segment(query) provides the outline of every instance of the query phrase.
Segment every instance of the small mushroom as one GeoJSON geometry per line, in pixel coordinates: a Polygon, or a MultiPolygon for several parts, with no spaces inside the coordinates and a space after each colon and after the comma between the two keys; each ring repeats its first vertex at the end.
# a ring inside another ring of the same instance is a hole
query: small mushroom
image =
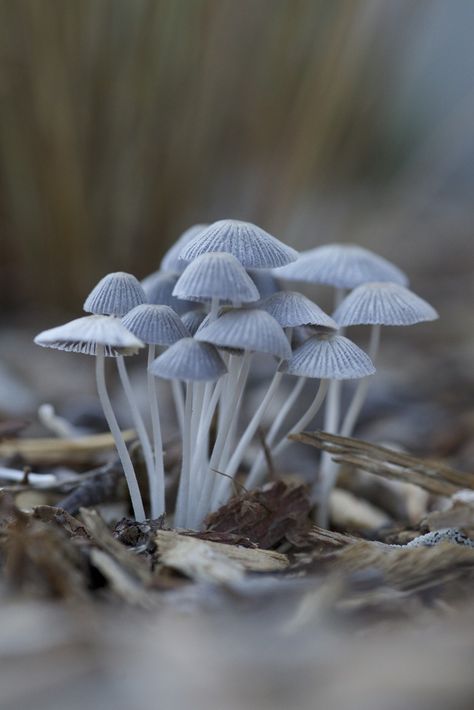
{"type": "Polygon", "coordinates": [[[195,308],[197,304],[193,302],[181,300],[173,296],[173,291],[180,275],[173,273],[165,273],[158,271],[149,275],[141,282],[146,296],[146,302],[155,305],[165,305],[170,307],[179,315],[195,308]]]}
{"type": "MultiPolygon", "coordinates": [[[[169,346],[181,339],[189,336],[189,333],[179,317],[170,307],[157,305],[143,304],[134,308],[122,318],[123,325],[144,343],[148,346],[148,367],[155,358],[155,346],[169,346]]],[[[148,370],[147,377],[148,391],[153,438],[154,464],[152,455],[152,468],[148,468],[150,493],[151,513],[153,518],[157,518],[165,512],[165,489],[162,439],[158,399],[153,375],[148,370]]],[[[150,457],[151,450],[145,430],[142,434],[146,439],[146,459],[150,457]]],[[[144,429],[140,414],[136,407],[135,418],[144,429]]],[[[129,391],[129,399],[134,402],[133,391],[129,391]]],[[[132,390],[128,378],[124,378],[128,385],[128,389],[132,390]]]]}
{"type": "Polygon", "coordinates": [[[180,254],[180,258],[187,262],[192,261],[202,254],[210,252],[226,252],[232,254],[247,269],[266,269],[278,267],[288,264],[297,258],[298,253],[256,225],[249,222],[230,219],[224,219],[210,225],[187,244],[180,254]]]}
{"type": "Polygon", "coordinates": [[[115,272],[107,275],[101,279],[88,296],[83,307],[84,311],[97,315],[108,315],[120,317],[136,306],[146,302],[146,295],[139,281],[131,274],[123,272],[115,272]]]}
{"type": "Polygon", "coordinates": [[[113,437],[122,465],[126,478],[135,517],[137,521],[145,521],[145,514],[138,484],[132,462],[112,407],[106,384],[104,358],[134,354],[145,345],[124,327],[119,319],[110,316],[92,315],[77,319],[58,327],[44,331],[35,337],[34,342],[40,346],[44,347],[96,356],[96,380],[98,393],[104,414],[113,437]]]}

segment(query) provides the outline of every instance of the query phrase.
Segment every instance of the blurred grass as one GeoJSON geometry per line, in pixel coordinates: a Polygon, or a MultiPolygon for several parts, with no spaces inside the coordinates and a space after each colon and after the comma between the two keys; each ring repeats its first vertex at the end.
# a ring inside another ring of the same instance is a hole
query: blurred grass
{"type": "Polygon", "coordinates": [[[430,3],[380,0],[57,0],[0,0],[0,296],[3,306],[46,306],[56,304],[77,310],[89,288],[105,271],[128,269],[142,276],[157,267],[162,251],[188,224],[230,216],[256,220],[283,237],[301,194],[390,181],[403,166],[418,138],[417,109],[400,114],[393,97],[400,32],[410,42],[430,3]]]}

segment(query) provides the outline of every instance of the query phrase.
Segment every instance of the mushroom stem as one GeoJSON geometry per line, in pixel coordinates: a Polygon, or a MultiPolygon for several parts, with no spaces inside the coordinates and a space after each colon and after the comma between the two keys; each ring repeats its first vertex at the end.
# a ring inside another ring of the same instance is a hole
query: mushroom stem
{"type": "MultiPolygon", "coordinates": [[[[222,418],[218,425],[218,432],[212,452],[210,461],[206,471],[207,475],[203,483],[197,511],[197,519],[199,523],[211,508],[211,503],[213,496],[213,489],[217,488],[215,472],[218,468],[219,462],[224,450],[227,436],[244,390],[250,365],[251,353],[245,351],[243,358],[231,357],[229,361],[229,372],[226,379],[230,376],[233,383],[232,392],[229,396],[222,418]]],[[[227,382],[223,386],[223,392],[224,398],[228,391],[227,382]]]]}
{"type": "MultiPolygon", "coordinates": [[[[306,378],[299,377],[290,394],[281,408],[270,429],[265,439],[268,449],[272,452],[272,446],[279,431],[286,417],[291,410],[306,382],[306,378]]],[[[246,488],[252,488],[262,483],[266,469],[266,462],[264,452],[260,451],[249,472],[246,482],[246,488]]]]}
{"type": "Polygon", "coordinates": [[[97,345],[96,360],[96,369],[95,367],[97,389],[103,412],[112,435],[114,439],[117,450],[125,475],[129,491],[135,518],[138,522],[143,522],[146,518],[144,509],[138,484],[133,466],[129,453],[113,410],[106,386],[105,375],[105,347],[102,345],[97,345]]]}
{"type": "Polygon", "coordinates": [[[190,480],[191,431],[192,406],[193,394],[193,386],[192,382],[186,382],[185,412],[182,447],[182,461],[180,478],[177,497],[176,501],[174,523],[176,528],[185,525],[185,518],[186,514],[190,480]]]}
{"type": "MultiPolygon", "coordinates": [[[[358,381],[351,403],[344,418],[340,433],[343,436],[347,437],[351,436],[364,403],[366,399],[369,385],[369,377],[365,377],[358,381]]],[[[370,341],[368,351],[369,356],[374,364],[376,359],[380,342],[381,326],[376,324],[371,327],[370,341]]]]}
{"type": "Polygon", "coordinates": [[[196,501],[196,486],[199,478],[198,471],[192,464],[197,447],[200,424],[202,417],[206,383],[200,382],[194,382],[192,388],[193,393],[192,398],[191,418],[190,425],[190,439],[188,484],[184,524],[189,527],[192,514],[190,508],[192,501],[196,501]]]}
{"type": "Polygon", "coordinates": [[[183,433],[184,423],[184,412],[185,408],[183,391],[181,383],[177,380],[171,380],[171,384],[172,394],[175,406],[177,420],[179,429],[181,434],[183,433]]]}
{"type": "Polygon", "coordinates": [[[277,371],[274,376],[260,405],[257,409],[240,439],[228,464],[225,471],[226,475],[219,483],[214,499],[214,507],[219,505],[221,500],[225,499],[231,481],[229,479],[234,477],[237,471],[248,446],[254,435],[280,383],[284,373],[277,371]]]}
{"type": "Polygon", "coordinates": [[[155,358],[155,346],[150,344],[148,348],[148,357],[147,380],[149,402],[152,427],[152,431],[154,458],[154,478],[153,493],[150,491],[152,513],[153,517],[158,517],[165,512],[165,494],[163,452],[163,448],[158,401],[156,387],[155,377],[150,371],[150,367],[155,358]]]}
{"type": "Polygon", "coordinates": [[[158,517],[158,512],[154,510],[154,501],[156,501],[156,481],[154,473],[154,460],[152,448],[149,439],[144,422],[139,410],[130,380],[127,370],[125,360],[123,355],[119,355],[117,359],[117,367],[122,385],[129,404],[134,424],[142,449],[147,471],[151,510],[151,517],[158,517]]]}

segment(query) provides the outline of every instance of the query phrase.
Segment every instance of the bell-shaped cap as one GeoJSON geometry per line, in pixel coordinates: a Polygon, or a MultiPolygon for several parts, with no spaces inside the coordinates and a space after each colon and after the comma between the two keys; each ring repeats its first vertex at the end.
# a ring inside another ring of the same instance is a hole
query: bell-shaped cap
{"type": "Polygon", "coordinates": [[[194,310],[192,311],[188,311],[180,317],[183,323],[183,324],[187,329],[192,336],[194,336],[206,317],[206,313],[201,310],[194,310]]]}
{"type": "Polygon", "coordinates": [[[278,292],[261,303],[260,308],[268,312],[283,328],[310,325],[336,330],[338,329],[338,324],[318,306],[299,292],[283,291],[278,292]]]}
{"type": "Polygon", "coordinates": [[[195,336],[198,340],[211,343],[218,347],[269,354],[285,360],[291,357],[291,349],[284,332],[276,320],[262,309],[238,309],[225,312],[214,321],[200,327],[195,336]]]}
{"type": "Polygon", "coordinates": [[[224,362],[215,347],[207,343],[203,343],[191,338],[184,338],[173,345],[152,362],[148,370],[155,376],[167,379],[177,379],[185,381],[213,381],[222,376],[227,370],[224,362]]]}
{"type": "Polygon", "coordinates": [[[70,352],[75,352],[90,355],[96,355],[98,345],[105,346],[105,355],[115,357],[119,355],[128,355],[135,354],[140,348],[144,347],[144,343],[134,335],[115,317],[92,315],[79,318],[57,327],[42,332],[34,338],[34,342],[39,346],[70,352]]]}
{"type": "Polygon", "coordinates": [[[168,306],[145,304],[136,307],[122,318],[122,324],[132,333],[146,344],[151,345],[169,346],[182,338],[191,336],[189,332],[176,312],[168,306]]]}
{"type": "Polygon", "coordinates": [[[431,321],[439,318],[436,310],[427,302],[408,289],[398,284],[392,283],[368,283],[360,286],[350,293],[336,310],[334,317],[340,326],[347,326],[368,324],[390,326],[407,326],[426,321],[431,321]]]}
{"type": "Polygon", "coordinates": [[[167,305],[180,315],[187,311],[197,307],[194,302],[180,300],[173,295],[173,291],[178,280],[179,275],[171,273],[164,273],[157,271],[147,277],[141,282],[146,295],[146,300],[149,304],[158,305],[167,305]]]}
{"type": "Polygon", "coordinates": [[[175,297],[192,301],[208,301],[216,298],[222,301],[246,303],[259,300],[260,295],[256,286],[239,261],[231,254],[223,252],[203,254],[190,263],[179,278],[173,291],[175,297]]]}
{"type": "Polygon", "coordinates": [[[264,299],[280,291],[280,286],[272,270],[268,269],[248,269],[247,271],[250,277],[256,286],[260,295],[260,299],[264,299]]]}
{"type": "Polygon", "coordinates": [[[350,340],[340,335],[324,334],[319,334],[310,338],[302,345],[295,350],[284,371],[288,374],[312,378],[341,380],[362,378],[374,373],[375,369],[370,357],[350,340]]]}
{"type": "Polygon", "coordinates": [[[98,315],[106,315],[120,317],[136,306],[146,302],[146,298],[145,293],[139,281],[133,275],[122,272],[115,272],[107,275],[99,281],[87,298],[83,307],[86,312],[98,315]]]}
{"type": "Polygon", "coordinates": [[[409,284],[406,276],[400,269],[384,258],[360,246],[348,244],[329,244],[302,253],[297,261],[285,267],[274,271],[276,276],[285,280],[290,280],[313,283],[320,283],[333,286],[337,288],[352,289],[364,283],[386,281],[405,285],[409,284]]]}
{"type": "Polygon", "coordinates": [[[234,255],[245,268],[254,269],[263,269],[279,267],[294,261],[298,256],[297,252],[252,223],[229,219],[214,222],[185,246],[180,255],[181,259],[188,262],[192,261],[202,254],[212,252],[226,252],[234,255]]]}
{"type": "Polygon", "coordinates": [[[187,264],[179,259],[180,253],[186,245],[208,226],[208,224],[197,224],[190,227],[186,230],[181,235],[165,254],[162,259],[160,266],[160,271],[170,273],[181,274],[187,264]]]}

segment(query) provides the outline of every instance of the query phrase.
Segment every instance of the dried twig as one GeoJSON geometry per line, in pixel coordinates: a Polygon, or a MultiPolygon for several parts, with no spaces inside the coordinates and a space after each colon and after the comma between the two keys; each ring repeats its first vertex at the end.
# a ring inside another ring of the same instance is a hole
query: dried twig
{"type": "Polygon", "coordinates": [[[474,474],[459,472],[438,461],[426,460],[404,454],[360,440],[333,435],[318,431],[292,435],[290,439],[314,446],[333,455],[334,460],[339,463],[345,463],[382,477],[414,484],[434,494],[444,496],[450,496],[462,489],[474,489],[474,474]]]}

